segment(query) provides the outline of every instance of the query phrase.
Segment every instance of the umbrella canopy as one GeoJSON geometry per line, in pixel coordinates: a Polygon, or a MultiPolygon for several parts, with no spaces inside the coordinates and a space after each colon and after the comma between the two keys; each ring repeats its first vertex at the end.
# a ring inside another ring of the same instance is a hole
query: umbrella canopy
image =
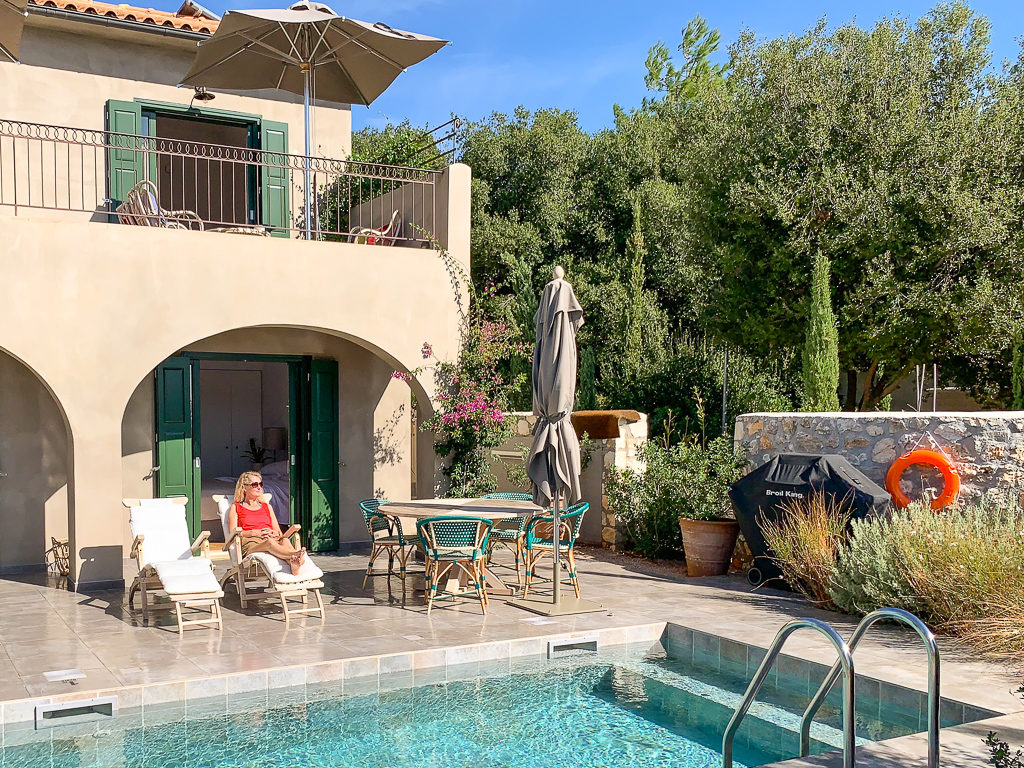
{"type": "Polygon", "coordinates": [[[383,93],[404,69],[423,60],[448,43],[444,40],[394,29],[382,23],[375,24],[339,16],[328,6],[313,2],[299,2],[286,9],[227,11],[214,35],[199,45],[199,51],[181,85],[233,90],[280,89],[303,95],[306,87],[305,73],[311,70],[313,97],[332,102],[367,105],[383,93]]]}
{"type": "Polygon", "coordinates": [[[576,333],[583,322],[582,309],[569,282],[562,279],[565,271],[559,266],[555,271],[555,278],[545,286],[535,318],[536,338],[533,361],[533,410],[538,419],[533,432],[533,439],[527,467],[529,476],[534,485],[534,502],[547,508],[559,497],[564,503],[571,504],[580,499],[580,445],[569,417],[573,409],[577,370],[576,333]]]}
{"type": "Polygon", "coordinates": [[[0,60],[7,59],[18,62],[20,53],[20,43],[27,11],[27,0],[0,0],[0,60]]]}

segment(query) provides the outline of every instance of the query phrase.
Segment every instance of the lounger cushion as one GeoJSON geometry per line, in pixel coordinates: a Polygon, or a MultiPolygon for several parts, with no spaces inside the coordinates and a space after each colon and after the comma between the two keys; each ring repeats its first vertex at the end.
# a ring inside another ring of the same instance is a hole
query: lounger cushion
{"type": "Polygon", "coordinates": [[[130,514],[130,526],[134,538],[143,534],[143,566],[151,563],[192,559],[191,545],[185,514],[185,505],[175,504],[173,499],[146,500],[145,505],[132,507],[130,514]]]}
{"type": "Polygon", "coordinates": [[[298,583],[320,579],[323,575],[323,571],[313,563],[307,555],[297,575],[293,575],[287,562],[268,553],[263,552],[251,553],[250,558],[257,559],[271,576],[275,583],[298,583]]]}
{"type": "Polygon", "coordinates": [[[211,596],[220,596],[222,592],[213,571],[211,562],[204,558],[192,558],[188,560],[178,560],[149,563],[156,572],[166,592],[171,595],[178,594],[211,594],[211,596]]]}

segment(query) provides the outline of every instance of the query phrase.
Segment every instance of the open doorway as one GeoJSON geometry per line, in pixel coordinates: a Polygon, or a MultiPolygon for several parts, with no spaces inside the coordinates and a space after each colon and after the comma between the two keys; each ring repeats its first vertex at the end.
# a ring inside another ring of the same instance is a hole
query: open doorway
{"type": "Polygon", "coordinates": [[[200,446],[202,529],[211,531],[211,539],[216,542],[224,541],[217,508],[212,499],[213,494],[233,495],[236,481],[242,472],[253,469],[263,474],[265,492],[271,494],[270,503],[283,529],[291,523],[291,504],[288,429],[290,414],[289,372],[287,363],[262,361],[203,360],[199,361],[200,430],[200,446]]]}
{"type": "Polygon", "coordinates": [[[211,497],[215,494],[233,494],[237,476],[257,462],[273,496],[272,506],[281,524],[301,524],[304,542],[313,551],[334,551],[338,545],[339,519],[339,453],[338,360],[286,355],[253,355],[187,352],[166,359],[156,370],[155,396],[157,495],[161,497],[180,495],[187,496],[189,529],[193,537],[208,529],[214,541],[224,536],[217,508],[211,497]],[[269,452],[256,454],[255,447],[269,452]]]}

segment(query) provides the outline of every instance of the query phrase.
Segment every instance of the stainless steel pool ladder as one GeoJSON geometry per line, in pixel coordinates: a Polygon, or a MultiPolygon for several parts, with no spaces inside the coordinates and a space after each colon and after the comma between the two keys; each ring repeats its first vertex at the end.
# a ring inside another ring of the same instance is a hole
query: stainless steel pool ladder
{"type": "Polygon", "coordinates": [[[804,628],[812,629],[824,635],[834,647],[839,657],[810,703],[801,722],[801,757],[809,754],[810,738],[810,725],[821,704],[842,672],[844,680],[842,713],[843,717],[843,768],[856,768],[855,702],[855,678],[853,651],[868,629],[879,620],[892,619],[907,624],[916,630],[926,645],[929,662],[928,713],[928,768],[938,768],[939,750],[939,654],[933,635],[919,618],[908,612],[895,608],[881,608],[864,617],[847,644],[832,626],[818,619],[804,618],[792,620],[780,630],[757,670],[727,726],[723,738],[723,768],[732,768],[732,746],[735,735],[787,639],[796,630],[804,628]]]}
{"type": "MultiPolygon", "coordinates": [[[[938,768],[939,762],[940,690],[940,658],[934,635],[920,619],[907,611],[891,607],[884,607],[876,610],[865,616],[858,625],[848,644],[852,654],[868,630],[877,622],[884,619],[894,620],[907,625],[915,630],[925,645],[928,656],[928,726],[928,768],[938,768]]],[[[840,663],[836,662],[804,712],[801,724],[800,756],[808,756],[810,747],[810,726],[818,710],[832,687],[838,679],[841,669],[840,663]]]]}

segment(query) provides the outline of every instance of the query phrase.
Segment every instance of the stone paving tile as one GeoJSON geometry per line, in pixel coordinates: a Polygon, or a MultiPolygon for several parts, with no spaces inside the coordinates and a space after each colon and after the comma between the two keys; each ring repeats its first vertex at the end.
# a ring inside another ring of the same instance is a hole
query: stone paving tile
{"type": "MultiPolygon", "coordinates": [[[[604,605],[601,612],[547,619],[507,605],[504,598],[495,596],[485,617],[475,603],[434,609],[429,616],[415,587],[423,577],[412,577],[403,592],[400,579],[377,576],[361,589],[365,555],[316,557],[324,571],[326,618],[297,617],[287,627],[276,604],[242,609],[230,587],[224,600],[224,632],[198,627],[179,637],[167,612],[153,614],[149,627],[128,606],[124,591],[72,594],[39,577],[0,578],[0,606],[8,605],[0,620],[0,700],[24,698],[37,683],[33,676],[54,667],[77,666],[93,670],[77,691],[238,673],[240,691],[252,675],[279,683],[295,677],[298,685],[305,684],[305,670],[271,669],[326,661],[327,667],[310,673],[313,678],[332,675],[330,662],[383,653],[414,653],[413,657],[394,660],[388,668],[424,669],[447,659],[446,647],[506,641],[540,651],[545,636],[605,630],[605,638],[629,639],[628,627],[667,621],[765,648],[785,622],[796,616],[814,616],[831,622],[847,636],[856,620],[814,609],[795,594],[769,589],[752,590],[741,578],[728,577],[694,580],[649,572],[644,563],[602,553],[581,553],[578,560],[584,597],[604,605]]],[[[943,653],[943,694],[1009,712],[1021,709],[1009,692],[1014,682],[1005,670],[980,661],[940,640],[943,653]]],[[[857,653],[860,672],[920,689],[927,661],[913,634],[879,626],[857,653]]],[[[786,651],[792,655],[830,665],[835,654],[821,638],[797,633],[786,651]]],[[[479,652],[455,650],[451,657],[474,656],[479,652]]],[[[550,595],[550,585],[541,585],[536,593],[550,595]]],[[[125,576],[133,576],[129,562],[125,576]]]]}

